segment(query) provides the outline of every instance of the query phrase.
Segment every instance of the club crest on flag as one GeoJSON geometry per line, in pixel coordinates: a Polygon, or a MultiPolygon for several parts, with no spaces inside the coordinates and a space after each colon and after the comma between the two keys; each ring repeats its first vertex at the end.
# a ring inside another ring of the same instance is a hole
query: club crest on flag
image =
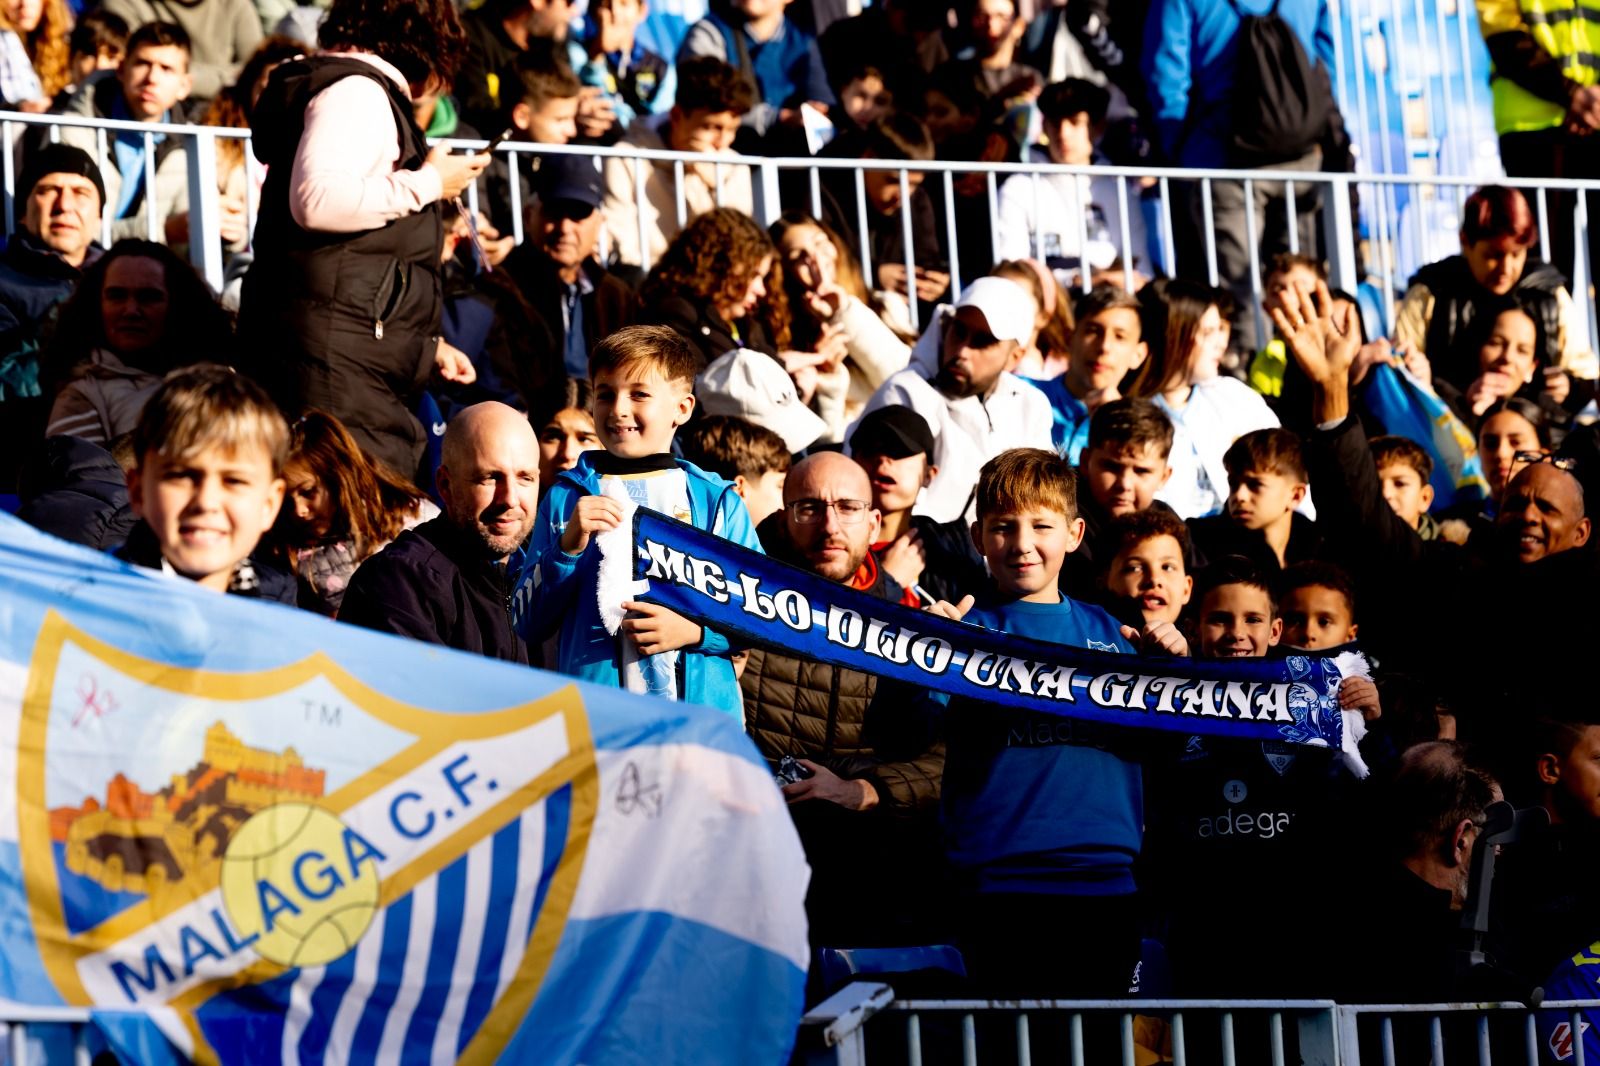
{"type": "Polygon", "coordinates": [[[34,646],[23,700],[16,773],[20,851],[29,910],[45,971],[66,1003],[115,1008],[166,1008],[170,1038],[199,1061],[237,1061],[272,1034],[301,1060],[348,1061],[429,1041],[434,1062],[494,1059],[533,1002],[567,920],[593,826],[600,788],[587,714],[575,686],[503,711],[465,716],[427,711],[372,690],[320,652],[289,665],[252,673],[207,671],[141,658],[92,637],[50,611],[34,646]],[[420,1033],[407,1023],[422,983],[460,1002],[420,1033]],[[274,1034],[262,1033],[261,1006],[280,1003],[274,1034]]]}

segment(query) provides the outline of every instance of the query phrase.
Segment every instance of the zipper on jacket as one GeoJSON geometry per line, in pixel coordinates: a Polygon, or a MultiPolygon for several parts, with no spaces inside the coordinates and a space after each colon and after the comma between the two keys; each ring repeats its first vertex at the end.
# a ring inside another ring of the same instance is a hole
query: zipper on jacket
{"type": "Polygon", "coordinates": [[[374,334],[375,339],[382,340],[384,336],[384,321],[397,310],[404,297],[408,284],[408,273],[401,264],[396,263],[394,268],[396,281],[395,286],[384,308],[380,310],[375,319],[374,334]]]}
{"type": "Polygon", "coordinates": [[[828,714],[825,733],[823,751],[825,757],[833,754],[837,726],[839,691],[840,687],[840,671],[838,667],[830,667],[831,676],[828,714]]]}

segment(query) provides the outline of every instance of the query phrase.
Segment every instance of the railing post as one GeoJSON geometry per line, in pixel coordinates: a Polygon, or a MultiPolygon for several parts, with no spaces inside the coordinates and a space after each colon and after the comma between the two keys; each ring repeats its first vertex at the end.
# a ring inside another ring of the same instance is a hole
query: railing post
{"type": "MultiPolygon", "coordinates": [[[[801,1028],[816,1027],[821,1029],[821,1042],[824,1048],[834,1048],[833,1061],[839,1066],[866,1066],[866,1052],[864,1024],[893,1001],[893,991],[888,985],[865,982],[857,982],[848,985],[806,1013],[800,1021],[801,1028]]],[[[812,1053],[802,1061],[818,1063],[824,1060],[812,1053]]]]}
{"type": "Polygon", "coordinates": [[[1340,1048],[1336,1009],[1299,1014],[1297,1021],[1299,1038],[1300,1060],[1303,1066],[1340,1066],[1340,1048]]]}
{"type": "Polygon", "coordinates": [[[755,219],[763,229],[767,229],[778,220],[782,212],[779,191],[779,173],[777,165],[771,159],[761,160],[757,167],[757,180],[753,192],[755,219]]]}
{"type": "Polygon", "coordinates": [[[1355,234],[1349,199],[1349,185],[1346,179],[1330,176],[1322,205],[1325,242],[1327,247],[1330,279],[1335,287],[1354,293],[1360,282],[1357,266],[1355,234]]]}
{"type": "Polygon", "coordinates": [[[1339,1066],[1360,1066],[1359,1015],[1356,1011],[1337,1006],[1334,1011],[1337,1019],[1335,1052],[1339,1066]]]}
{"type": "MultiPolygon", "coordinates": [[[[187,175],[189,198],[188,225],[189,254],[191,262],[213,290],[220,293],[224,282],[224,255],[220,232],[220,218],[216,160],[216,137],[212,131],[204,127],[197,127],[188,134],[187,175]]],[[[146,189],[146,210],[155,214],[157,199],[153,185],[146,189]]]]}

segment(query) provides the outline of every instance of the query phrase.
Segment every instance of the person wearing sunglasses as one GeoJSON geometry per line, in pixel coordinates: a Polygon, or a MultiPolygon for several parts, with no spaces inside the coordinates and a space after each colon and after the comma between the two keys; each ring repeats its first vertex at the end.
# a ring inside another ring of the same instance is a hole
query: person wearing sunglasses
{"type": "Polygon", "coordinates": [[[931,371],[914,357],[910,366],[887,379],[865,406],[866,414],[890,404],[908,407],[925,419],[935,438],[932,462],[938,471],[922,495],[917,511],[943,523],[973,516],[972,495],[981,465],[1005,450],[1021,447],[1052,449],[1053,415],[1048,397],[1011,373],[1021,358],[1023,346],[1033,335],[1035,305],[1029,293],[1014,280],[991,276],[977,279],[934,325],[940,342],[938,363],[931,371]]]}

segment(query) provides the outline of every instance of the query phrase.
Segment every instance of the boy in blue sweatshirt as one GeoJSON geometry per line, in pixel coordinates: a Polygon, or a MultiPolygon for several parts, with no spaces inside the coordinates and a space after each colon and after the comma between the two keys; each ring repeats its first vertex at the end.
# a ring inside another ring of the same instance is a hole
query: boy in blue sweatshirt
{"type": "MultiPolygon", "coordinates": [[[[947,755],[942,796],[947,855],[963,892],[960,944],[970,973],[988,996],[1094,998],[1126,995],[1140,951],[1133,866],[1141,846],[1143,815],[1141,766],[1126,754],[1128,737],[1116,730],[1049,714],[1020,711],[954,698],[947,715],[947,755]]],[[[1143,634],[1121,625],[1101,608],[1071,600],[1059,591],[1060,566],[1083,538],[1073,467],[1051,451],[1014,448],[989,461],[980,471],[972,536],[993,577],[993,588],[982,602],[940,603],[929,610],[998,631],[1079,648],[1133,654],[1137,639],[1153,651],[1187,655],[1187,645],[1172,624],[1153,625],[1143,634]]]]}
{"type": "Polygon", "coordinates": [[[575,467],[560,474],[542,501],[531,544],[529,564],[515,598],[518,630],[529,641],[543,640],[558,629],[557,670],[596,683],[717,708],[743,721],[743,703],[727,638],[660,606],[639,602],[621,604],[628,613],[616,637],[607,632],[600,615],[596,591],[599,554],[594,535],[616,528],[625,516],[620,496],[757,551],[762,551],[745,506],[732,484],[670,454],[676,429],[688,419],[694,407],[693,384],[700,362],[697,351],[670,329],[638,325],[615,332],[595,347],[589,363],[595,427],[605,450],[583,452],[575,467]]]}

